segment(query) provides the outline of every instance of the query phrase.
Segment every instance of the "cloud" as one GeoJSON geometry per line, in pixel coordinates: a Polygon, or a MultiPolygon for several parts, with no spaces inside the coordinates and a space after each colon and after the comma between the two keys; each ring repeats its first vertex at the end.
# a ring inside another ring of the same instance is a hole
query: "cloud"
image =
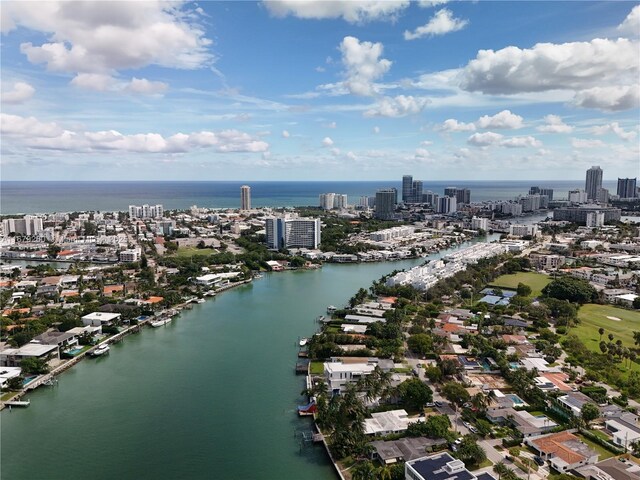
{"type": "Polygon", "coordinates": [[[2,103],[13,104],[19,104],[24,102],[32,97],[36,90],[29,84],[24,82],[17,82],[13,85],[13,89],[9,91],[1,93],[1,99],[2,103]]]}
{"type": "Polygon", "coordinates": [[[329,137],[325,137],[322,141],[322,145],[325,147],[330,147],[334,145],[334,141],[329,137]]]}
{"type": "Polygon", "coordinates": [[[350,23],[363,23],[371,21],[394,21],[402,11],[409,6],[409,0],[335,0],[331,1],[319,0],[269,0],[262,3],[272,15],[278,17],[285,17],[289,15],[304,19],[330,19],[341,18],[350,23]]]}
{"type": "Polygon", "coordinates": [[[337,128],[337,125],[335,121],[329,123],[324,125],[327,128],[333,129],[337,128]]]}
{"type": "Polygon", "coordinates": [[[139,78],[133,77],[130,82],[120,81],[108,74],[96,73],[80,73],[71,80],[71,84],[76,87],[84,89],[102,92],[113,92],[137,94],[148,95],[161,95],[169,88],[167,83],[156,81],[150,81],[145,78],[139,78]]]}
{"type": "Polygon", "coordinates": [[[509,148],[522,148],[531,147],[538,148],[542,146],[541,142],[531,136],[520,136],[505,138],[503,135],[492,132],[487,132],[483,133],[476,133],[472,135],[466,140],[469,145],[480,147],[497,146],[509,148]]]}
{"type": "Polygon", "coordinates": [[[375,134],[379,134],[380,132],[380,128],[377,126],[375,126],[372,128],[372,132],[375,134]]]}
{"type": "Polygon", "coordinates": [[[449,0],[419,0],[418,3],[421,8],[429,8],[445,4],[449,2],[449,0]]]}
{"type": "Polygon", "coordinates": [[[626,131],[620,126],[618,122],[612,122],[611,124],[600,126],[595,126],[590,129],[590,132],[595,135],[603,135],[609,133],[613,133],[621,139],[627,141],[633,140],[637,136],[637,132],[633,131],[626,131]]]}
{"type": "Polygon", "coordinates": [[[538,148],[542,146],[542,143],[538,140],[531,136],[521,136],[519,137],[512,137],[504,140],[500,142],[500,146],[511,148],[524,148],[529,147],[538,148]]]}
{"type": "Polygon", "coordinates": [[[41,44],[21,43],[20,50],[32,64],[45,64],[49,71],[86,74],[98,74],[115,76],[119,70],[142,68],[151,65],[182,69],[195,69],[213,64],[214,58],[208,50],[211,42],[197,22],[198,14],[177,2],[68,2],[51,0],[37,3],[37,9],[32,2],[3,2],[3,34],[20,26],[49,35],[49,41],[41,44]]]}
{"type": "Polygon", "coordinates": [[[413,32],[407,31],[404,32],[404,40],[413,40],[421,38],[425,36],[434,36],[443,35],[452,32],[458,31],[464,28],[469,22],[466,20],[454,18],[452,12],[446,8],[440,10],[430,19],[428,23],[415,29],[413,32]]]}
{"type": "Polygon", "coordinates": [[[448,119],[437,129],[445,132],[457,132],[474,131],[477,129],[473,123],[469,123],[459,122],[455,119],[448,119]]]}
{"type": "Polygon", "coordinates": [[[164,93],[167,90],[168,86],[166,83],[157,81],[150,81],[144,78],[139,79],[134,76],[131,81],[124,89],[129,92],[134,93],[149,95],[156,95],[164,93]]]}
{"type": "Polygon", "coordinates": [[[573,131],[573,127],[564,123],[561,117],[556,115],[550,114],[544,117],[546,125],[538,126],[537,129],[538,131],[546,133],[569,133],[573,131]]]}
{"type": "Polygon", "coordinates": [[[625,35],[634,36],[640,36],[640,5],[635,5],[631,11],[622,23],[616,28],[619,32],[625,35]]]}
{"type": "Polygon", "coordinates": [[[503,135],[492,132],[488,132],[484,133],[476,133],[472,135],[468,138],[467,143],[474,146],[478,146],[482,147],[487,146],[499,144],[502,139],[503,139],[503,135]]]}
{"type": "Polygon", "coordinates": [[[417,148],[415,151],[415,158],[418,159],[429,159],[431,156],[430,152],[426,149],[422,148],[417,148]]]}
{"type": "Polygon", "coordinates": [[[572,147],[578,149],[588,149],[605,147],[605,143],[600,140],[590,140],[586,139],[572,138],[571,141],[572,147]]]}
{"type": "Polygon", "coordinates": [[[640,107],[640,85],[623,86],[595,87],[590,89],[579,91],[572,102],[575,106],[587,108],[594,108],[606,111],[620,111],[640,107]]]}
{"type": "Polygon", "coordinates": [[[376,103],[374,107],[364,112],[364,117],[390,117],[395,118],[420,113],[431,101],[425,97],[417,97],[400,95],[395,97],[383,97],[376,103]]]}
{"type": "Polygon", "coordinates": [[[290,133],[286,130],[283,130],[281,135],[282,135],[283,138],[288,138],[290,137],[290,133]]]}
{"type": "Polygon", "coordinates": [[[521,116],[514,114],[508,110],[504,110],[493,116],[482,116],[476,123],[476,127],[484,129],[516,129],[521,128],[523,119],[521,116]]]}
{"type": "Polygon", "coordinates": [[[269,144],[253,137],[247,133],[231,129],[218,132],[202,131],[189,134],[177,133],[168,138],[156,133],[149,133],[125,135],[115,130],[93,132],[89,131],[74,131],[66,130],[54,123],[41,122],[32,116],[27,118],[0,113],[1,132],[9,139],[29,148],[81,152],[116,151],[135,153],[183,153],[202,148],[212,148],[219,152],[263,152],[268,150],[269,144]]]}
{"type": "Polygon", "coordinates": [[[343,40],[339,48],[342,54],[342,62],[346,69],[344,85],[352,94],[366,96],[374,95],[377,90],[373,82],[381,77],[390,69],[392,62],[386,59],[380,58],[383,53],[383,46],[381,43],[361,42],[357,38],[350,36],[346,36],[343,40]]]}
{"type": "Polygon", "coordinates": [[[522,49],[512,46],[496,51],[490,50],[480,50],[475,59],[469,62],[462,72],[461,88],[468,91],[477,91],[487,94],[513,94],[527,92],[540,92],[554,90],[582,90],[605,85],[632,85],[636,84],[640,68],[640,57],[638,53],[638,43],[626,39],[620,38],[616,40],[596,39],[589,42],[577,42],[560,44],[540,43],[529,49],[522,49]]]}

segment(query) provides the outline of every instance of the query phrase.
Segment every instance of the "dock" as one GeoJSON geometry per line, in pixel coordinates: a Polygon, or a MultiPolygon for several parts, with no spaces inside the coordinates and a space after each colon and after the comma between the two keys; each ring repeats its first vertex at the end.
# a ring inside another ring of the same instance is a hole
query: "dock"
{"type": "Polygon", "coordinates": [[[28,407],[30,404],[30,400],[22,401],[16,400],[18,401],[9,401],[3,402],[4,405],[10,407],[28,407]]]}

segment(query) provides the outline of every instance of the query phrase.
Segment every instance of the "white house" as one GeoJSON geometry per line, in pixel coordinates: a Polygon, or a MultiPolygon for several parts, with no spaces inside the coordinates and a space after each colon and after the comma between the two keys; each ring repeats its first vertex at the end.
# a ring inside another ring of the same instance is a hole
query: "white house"
{"type": "Polygon", "coordinates": [[[92,313],[82,317],[83,325],[100,326],[109,325],[121,317],[121,314],[117,313],[97,312],[92,313]]]}

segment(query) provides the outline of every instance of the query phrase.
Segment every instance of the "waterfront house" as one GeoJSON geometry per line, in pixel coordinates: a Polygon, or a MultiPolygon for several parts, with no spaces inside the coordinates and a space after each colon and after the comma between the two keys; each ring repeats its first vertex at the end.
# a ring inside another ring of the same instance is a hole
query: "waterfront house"
{"type": "Polygon", "coordinates": [[[602,461],[594,465],[587,465],[576,469],[576,472],[583,478],[587,480],[640,480],[640,465],[630,458],[618,457],[613,457],[602,461]]]}
{"type": "Polygon", "coordinates": [[[29,343],[19,348],[8,348],[0,351],[0,366],[15,367],[20,366],[21,361],[27,358],[35,358],[47,360],[47,361],[54,358],[59,358],[58,349],[58,345],[43,345],[35,343],[29,343]]]}
{"type": "Polygon", "coordinates": [[[44,345],[56,345],[59,349],[60,352],[67,348],[78,344],[78,339],[76,334],[69,332],[49,331],[35,337],[31,342],[44,345]]]}
{"type": "Polygon", "coordinates": [[[364,433],[367,435],[387,435],[404,432],[408,427],[409,423],[414,423],[423,420],[418,418],[410,419],[407,412],[403,409],[382,412],[372,413],[370,418],[364,420],[364,433]]]}
{"type": "Polygon", "coordinates": [[[553,468],[559,472],[566,473],[577,468],[585,465],[597,463],[599,454],[592,449],[569,431],[564,431],[545,435],[525,438],[524,443],[536,451],[541,458],[548,460],[553,468]]]}
{"type": "Polygon", "coordinates": [[[383,465],[388,465],[400,462],[413,460],[422,457],[427,453],[436,449],[439,449],[447,445],[447,440],[442,438],[437,439],[433,439],[425,437],[407,437],[396,440],[390,441],[384,441],[380,440],[369,443],[373,449],[371,458],[378,461],[383,465]]]}
{"type": "Polygon", "coordinates": [[[121,317],[120,313],[94,312],[84,316],[82,318],[83,325],[100,326],[111,325],[115,322],[121,317]]]}
{"type": "Polygon", "coordinates": [[[348,384],[358,382],[362,377],[372,373],[376,366],[387,372],[394,368],[394,364],[392,360],[379,359],[375,357],[368,358],[354,357],[332,357],[329,362],[324,362],[324,376],[330,392],[337,394],[344,392],[348,384]]]}

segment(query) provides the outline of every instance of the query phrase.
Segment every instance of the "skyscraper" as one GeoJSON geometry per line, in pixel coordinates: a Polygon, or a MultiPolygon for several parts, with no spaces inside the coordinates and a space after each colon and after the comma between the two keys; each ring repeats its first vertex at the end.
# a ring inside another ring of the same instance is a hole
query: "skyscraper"
{"type": "Polygon", "coordinates": [[[402,201],[405,203],[410,203],[413,191],[413,177],[410,175],[404,175],[402,179],[402,201]]]}
{"type": "Polygon", "coordinates": [[[602,169],[598,166],[593,166],[586,171],[586,175],[585,190],[587,193],[588,200],[596,201],[598,198],[599,191],[602,186],[602,181],[603,173],[602,169]]]}
{"type": "Polygon", "coordinates": [[[464,204],[470,204],[470,189],[465,188],[451,187],[446,187],[444,190],[444,195],[447,197],[452,197],[456,198],[457,205],[464,204]]]}
{"type": "Polygon", "coordinates": [[[423,191],[423,182],[418,180],[412,182],[412,197],[410,203],[421,203],[422,199],[423,191]]]}
{"type": "Polygon", "coordinates": [[[621,199],[626,198],[637,198],[637,188],[636,186],[637,182],[637,178],[618,178],[617,194],[621,199]]]}
{"type": "Polygon", "coordinates": [[[302,218],[270,217],[265,219],[266,242],[269,249],[278,250],[291,247],[317,249],[321,240],[321,223],[319,218],[302,218]]]}
{"type": "Polygon", "coordinates": [[[248,185],[244,185],[242,186],[241,187],[241,210],[250,210],[251,208],[251,189],[248,185]]]}
{"type": "Polygon", "coordinates": [[[397,189],[384,189],[376,191],[375,208],[375,218],[386,220],[392,220],[394,216],[395,207],[397,195],[397,189]]]}

